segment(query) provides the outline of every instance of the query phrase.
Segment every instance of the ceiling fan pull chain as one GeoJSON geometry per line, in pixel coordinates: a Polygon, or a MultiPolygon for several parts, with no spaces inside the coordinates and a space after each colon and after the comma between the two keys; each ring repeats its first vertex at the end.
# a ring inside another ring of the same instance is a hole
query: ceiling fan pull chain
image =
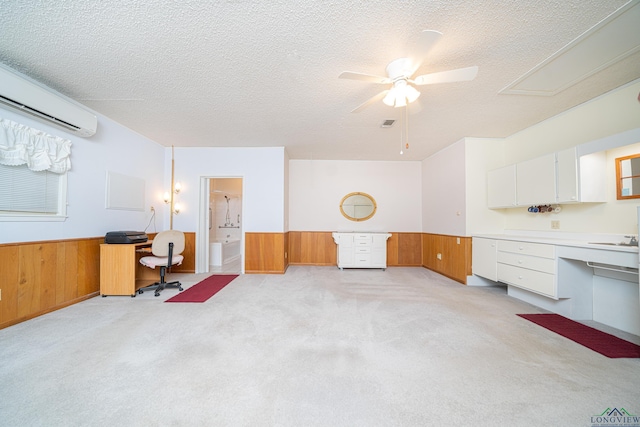
{"type": "Polygon", "coordinates": [[[401,141],[400,148],[400,155],[403,155],[404,137],[405,127],[404,123],[405,119],[403,115],[404,114],[400,114],[400,143],[401,141]]]}
{"type": "Polygon", "coordinates": [[[405,148],[408,149],[409,149],[409,132],[408,113],[408,106],[405,106],[404,108],[406,132],[405,130],[405,148]]]}

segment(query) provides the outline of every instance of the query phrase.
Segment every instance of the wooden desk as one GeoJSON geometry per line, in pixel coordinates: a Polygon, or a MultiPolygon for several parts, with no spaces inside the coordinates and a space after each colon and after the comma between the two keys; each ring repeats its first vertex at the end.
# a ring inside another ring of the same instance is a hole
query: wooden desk
{"type": "Polygon", "coordinates": [[[100,244],[100,293],[104,298],[108,295],[129,295],[132,297],[136,297],[136,292],[139,288],[150,285],[160,280],[159,273],[159,269],[152,269],[144,266],[139,263],[140,258],[147,255],[152,255],[150,250],[152,241],[148,241],[143,243],[129,244],[100,244]]]}

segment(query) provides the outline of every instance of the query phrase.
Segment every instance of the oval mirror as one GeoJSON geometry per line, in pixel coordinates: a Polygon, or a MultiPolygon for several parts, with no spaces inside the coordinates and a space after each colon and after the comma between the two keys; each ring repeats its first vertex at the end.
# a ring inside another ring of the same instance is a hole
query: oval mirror
{"type": "Polygon", "coordinates": [[[376,203],[372,196],[361,192],[354,192],[346,195],[340,202],[340,210],[343,216],[352,221],[363,221],[372,217],[375,213],[377,208],[376,203]]]}

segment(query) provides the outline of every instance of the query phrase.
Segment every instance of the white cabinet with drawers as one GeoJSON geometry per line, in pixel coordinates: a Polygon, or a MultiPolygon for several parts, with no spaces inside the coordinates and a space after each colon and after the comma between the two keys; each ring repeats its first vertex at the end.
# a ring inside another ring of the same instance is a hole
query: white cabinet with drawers
{"type": "Polygon", "coordinates": [[[497,281],[497,241],[494,239],[490,239],[477,237],[473,237],[472,242],[472,266],[473,274],[480,276],[493,281],[497,281]]]}
{"type": "Polygon", "coordinates": [[[387,257],[386,252],[387,245],[386,243],[391,234],[387,233],[368,233],[346,232],[334,232],[332,235],[335,242],[338,246],[337,255],[337,264],[340,269],[347,268],[379,268],[386,269],[387,266],[386,261],[387,257]]]}
{"type": "Polygon", "coordinates": [[[497,240],[497,275],[498,281],[556,299],[560,297],[557,284],[557,260],[554,245],[506,240],[497,240]]]}

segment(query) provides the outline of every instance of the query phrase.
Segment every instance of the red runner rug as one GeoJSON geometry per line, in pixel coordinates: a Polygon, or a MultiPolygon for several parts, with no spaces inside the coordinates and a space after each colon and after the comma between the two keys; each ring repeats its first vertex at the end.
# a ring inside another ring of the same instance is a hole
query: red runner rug
{"type": "Polygon", "coordinates": [[[564,317],[557,314],[516,314],[519,316],[580,344],[609,358],[640,358],[640,346],[607,333],[598,330],[564,317]]]}
{"type": "Polygon", "coordinates": [[[164,302],[179,302],[198,303],[205,302],[237,277],[239,275],[212,275],[164,302]]]}

